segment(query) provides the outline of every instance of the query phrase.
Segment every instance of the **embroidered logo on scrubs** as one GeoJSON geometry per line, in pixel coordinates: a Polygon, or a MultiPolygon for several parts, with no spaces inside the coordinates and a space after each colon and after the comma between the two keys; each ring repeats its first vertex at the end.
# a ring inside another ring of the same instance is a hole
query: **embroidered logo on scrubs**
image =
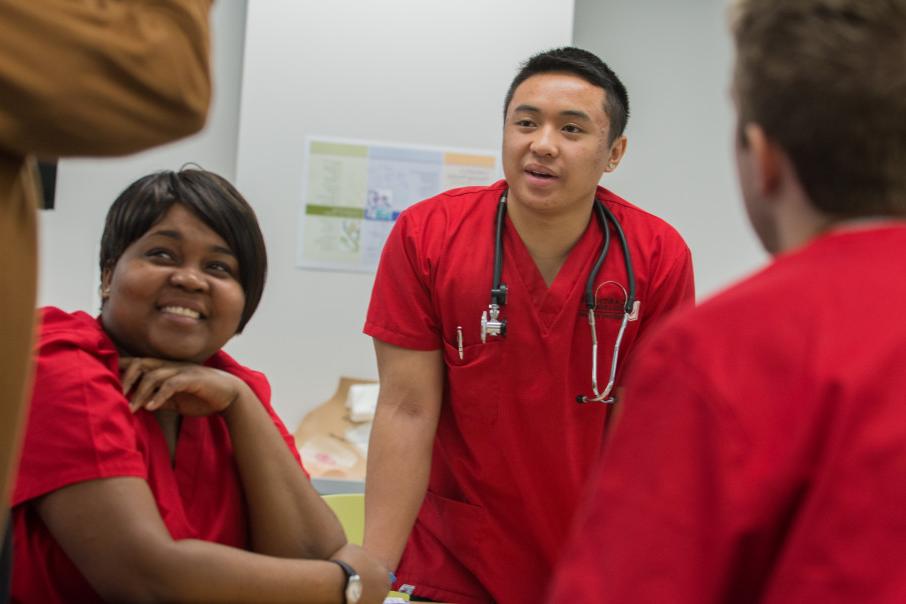
{"type": "MultiPolygon", "coordinates": [[[[627,295],[626,291],[622,285],[614,281],[605,281],[597,285],[596,294],[596,305],[595,316],[598,318],[621,320],[623,318],[627,295]]],[[[584,316],[587,312],[586,307],[582,304],[579,311],[584,316]]]]}

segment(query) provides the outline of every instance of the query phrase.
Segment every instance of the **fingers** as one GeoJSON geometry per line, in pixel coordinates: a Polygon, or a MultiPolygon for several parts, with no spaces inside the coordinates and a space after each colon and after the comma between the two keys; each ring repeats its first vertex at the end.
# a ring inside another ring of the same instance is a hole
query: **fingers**
{"type": "Polygon", "coordinates": [[[146,410],[150,411],[154,411],[161,408],[169,402],[173,396],[177,394],[182,389],[177,386],[177,382],[180,381],[178,377],[174,377],[165,381],[159,387],[153,397],[145,406],[146,410]]]}
{"type": "Polygon", "coordinates": [[[142,408],[152,411],[161,407],[175,392],[174,385],[170,384],[165,393],[161,393],[161,388],[169,380],[178,374],[181,369],[174,367],[162,367],[148,371],[141,371],[136,379],[140,381],[135,385],[130,401],[130,410],[134,413],[142,408]]]}
{"type": "Polygon", "coordinates": [[[156,395],[162,382],[179,372],[182,365],[154,358],[120,357],[119,363],[123,393],[127,395],[132,392],[130,399],[130,411],[134,413],[143,407],[149,410],[160,408],[173,393],[171,391],[166,399],[156,395]]]}
{"type": "Polygon", "coordinates": [[[124,394],[128,394],[145,373],[167,366],[174,367],[178,367],[181,365],[154,358],[144,358],[122,357],[119,360],[119,365],[121,372],[121,377],[122,387],[124,394]]]}
{"type": "Polygon", "coordinates": [[[207,415],[220,412],[232,405],[245,385],[240,379],[223,371],[190,363],[179,363],[153,358],[121,358],[119,362],[123,391],[129,399],[130,412],[134,413],[143,408],[149,411],[155,411],[162,408],[171,408],[179,413],[191,415],[207,415]]]}

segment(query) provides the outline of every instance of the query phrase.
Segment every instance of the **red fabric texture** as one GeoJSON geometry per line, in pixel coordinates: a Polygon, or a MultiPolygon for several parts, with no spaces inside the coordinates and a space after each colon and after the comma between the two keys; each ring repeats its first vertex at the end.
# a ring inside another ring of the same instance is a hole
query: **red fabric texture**
{"type": "MultiPolygon", "coordinates": [[[[604,404],[577,405],[577,394],[590,394],[592,341],[582,293],[602,242],[602,230],[593,218],[549,289],[511,223],[505,227],[503,279],[510,293],[502,314],[508,322],[507,336],[480,343],[480,316],[488,307],[493,268],[494,228],[498,201],[506,185],[503,181],[490,186],[454,190],[417,204],[401,214],[385,246],[370,305],[364,332],[390,344],[421,350],[442,349],[445,365],[444,401],[437,430],[428,490],[398,570],[399,584],[416,585],[416,594],[440,601],[522,603],[540,599],[567,533],[582,486],[599,452],[606,411],[604,404]],[[463,359],[457,351],[457,326],[463,329],[463,359]]],[[[688,248],[671,226],[602,188],[597,192],[622,224],[629,241],[641,305],[640,320],[630,323],[621,348],[621,368],[631,363],[636,342],[663,314],[693,302],[692,266],[688,248]]],[[[605,384],[624,299],[621,288],[608,282],[598,289],[599,384],[605,384]]],[[[622,250],[615,236],[597,281],[627,283],[622,250]]]]}
{"type": "Polygon", "coordinates": [[[624,411],[608,445],[558,571],[548,601],[604,604],[621,602],[690,604],[729,603],[906,603],[906,479],[906,323],[903,319],[906,225],[833,232],[783,256],[761,272],[689,312],[676,315],[641,348],[628,377],[624,411]]]}
{"type": "MultiPolygon", "coordinates": [[[[38,516],[34,500],[73,483],[113,477],[140,477],[147,481],[157,503],[160,514],[174,539],[199,539],[241,548],[248,547],[246,508],[226,423],[220,415],[182,418],[174,464],[156,417],[144,410],[131,414],[120,384],[117,350],[96,319],[82,312],[70,314],[55,308],[43,308],[37,347],[36,379],[19,472],[13,496],[14,555],[13,602],[97,602],[101,600],[69,559],[38,516]]],[[[296,459],[301,463],[293,438],[270,407],[270,387],[264,375],[242,366],[221,350],[205,364],[231,373],[246,382],[267,410],[296,459]]]]}

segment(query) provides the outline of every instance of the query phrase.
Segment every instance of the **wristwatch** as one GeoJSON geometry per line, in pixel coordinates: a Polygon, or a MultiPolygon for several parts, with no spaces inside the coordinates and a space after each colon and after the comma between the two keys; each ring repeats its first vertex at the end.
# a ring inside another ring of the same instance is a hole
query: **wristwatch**
{"type": "Polygon", "coordinates": [[[344,591],[344,604],[357,604],[362,596],[362,585],[361,578],[357,572],[348,564],[339,560],[330,560],[340,566],[346,576],[346,583],[344,591]]]}

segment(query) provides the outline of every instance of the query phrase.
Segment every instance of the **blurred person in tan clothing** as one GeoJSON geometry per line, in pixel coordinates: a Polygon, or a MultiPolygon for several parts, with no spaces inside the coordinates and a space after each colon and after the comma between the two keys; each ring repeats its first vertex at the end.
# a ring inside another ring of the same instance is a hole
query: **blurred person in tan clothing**
{"type": "MultiPolygon", "coordinates": [[[[35,157],[50,158],[79,155],[108,156],[132,153],[195,133],[204,126],[211,95],[209,64],[209,12],[212,0],[127,1],[5,0],[0,3],[0,318],[0,497],[0,531],[5,532],[9,492],[19,447],[29,377],[36,288],[36,205],[39,194],[35,157]]],[[[5,562],[0,570],[0,603],[6,599],[5,583],[8,575],[5,562]]],[[[8,556],[8,544],[3,547],[3,560],[8,556]]]]}

